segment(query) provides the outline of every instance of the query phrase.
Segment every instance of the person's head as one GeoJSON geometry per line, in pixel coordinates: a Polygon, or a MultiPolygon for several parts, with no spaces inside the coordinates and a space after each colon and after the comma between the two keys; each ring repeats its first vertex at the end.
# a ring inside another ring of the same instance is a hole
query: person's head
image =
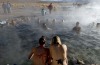
{"type": "Polygon", "coordinates": [[[44,10],[44,8],[41,9],[44,10]]]}
{"type": "Polygon", "coordinates": [[[55,44],[61,44],[61,40],[59,36],[54,36],[52,39],[51,45],[52,43],[52,45],[55,44]]]}
{"type": "Polygon", "coordinates": [[[42,24],[45,26],[46,26],[46,23],[42,24]]]}
{"type": "Polygon", "coordinates": [[[76,26],[79,26],[79,22],[76,22],[76,26]]]}
{"type": "Polygon", "coordinates": [[[46,41],[45,36],[42,36],[39,40],[39,44],[42,45],[44,45],[46,41]]]}
{"type": "Polygon", "coordinates": [[[49,4],[52,5],[52,3],[49,4]]]}
{"type": "Polygon", "coordinates": [[[47,27],[46,23],[43,23],[43,27],[46,28],[47,28],[47,27]]]}

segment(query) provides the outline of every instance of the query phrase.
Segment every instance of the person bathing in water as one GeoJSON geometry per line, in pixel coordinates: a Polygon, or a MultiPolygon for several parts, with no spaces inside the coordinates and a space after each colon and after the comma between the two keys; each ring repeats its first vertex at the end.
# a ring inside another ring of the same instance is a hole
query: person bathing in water
{"type": "Polygon", "coordinates": [[[46,26],[48,25],[45,23],[43,23],[43,26],[42,26],[44,30],[50,30],[51,32],[52,29],[46,26]]]}
{"type": "Polygon", "coordinates": [[[96,29],[100,30],[100,23],[97,23],[96,25],[96,29]]]}
{"type": "Polygon", "coordinates": [[[49,13],[51,14],[53,7],[52,3],[51,3],[47,6],[49,10],[49,13]]]}
{"type": "Polygon", "coordinates": [[[32,60],[33,64],[34,65],[49,65],[48,61],[49,59],[49,55],[50,57],[49,53],[49,49],[47,48],[45,48],[45,44],[46,40],[44,36],[42,36],[39,40],[39,46],[35,48],[33,48],[28,58],[32,60]]]}
{"type": "Polygon", "coordinates": [[[47,23],[43,23],[43,29],[47,30],[48,28],[46,24],[47,23]]]}
{"type": "Polygon", "coordinates": [[[52,65],[68,65],[67,52],[67,46],[66,45],[61,43],[60,37],[56,36],[54,36],[51,43],[49,50],[50,50],[51,64],[52,65]]]}
{"type": "Polygon", "coordinates": [[[76,22],[76,26],[72,29],[74,33],[75,32],[76,34],[80,34],[81,30],[81,27],[79,26],[79,22],[76,22]]]}

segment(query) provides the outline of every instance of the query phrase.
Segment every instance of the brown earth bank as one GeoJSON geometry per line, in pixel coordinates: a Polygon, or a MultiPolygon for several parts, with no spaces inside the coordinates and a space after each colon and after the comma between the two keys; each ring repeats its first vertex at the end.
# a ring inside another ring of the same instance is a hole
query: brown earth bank
{"type": "Polygon", "coordinates": [[[7,2],[8,1],[13,2],[17,2],[15,3],[20,2],[45,2],[46,3],[51,2],[55,2],[59,3],[64,1],[47,1],[35,0],[0,0],[0,2],[7,2]]]}
{"type": "Polygon", "coordinates": [[[6,2],[8,1],[13,2],[17,2],[15,3],[20,2],[38,2],[40,0],[0,0],[0,2],[6,2]]]}

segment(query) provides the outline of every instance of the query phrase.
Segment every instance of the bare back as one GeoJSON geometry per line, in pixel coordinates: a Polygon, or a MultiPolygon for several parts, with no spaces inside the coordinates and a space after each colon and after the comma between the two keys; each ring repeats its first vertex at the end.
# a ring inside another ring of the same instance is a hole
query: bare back
{"type": "Polygon", "coordinates": [[[67,54],[67,46],[63,44],[64,45],[57,45],[59,46],[53,45],[51,45],[50,48],[50,53],[53,60],[52,61],[51,65],[68,65],[67,54]]]}
{"type": "Polygon", "coordinates": [[[33,48],[32,52],[34,52],[30,55],[32,56],[31,59],[33,63],[33,65],[46,65],[46,62],[48,58],[49,53],[49,49],[48,48],[44,48],[36,47],[38,48],[33,48]]]}

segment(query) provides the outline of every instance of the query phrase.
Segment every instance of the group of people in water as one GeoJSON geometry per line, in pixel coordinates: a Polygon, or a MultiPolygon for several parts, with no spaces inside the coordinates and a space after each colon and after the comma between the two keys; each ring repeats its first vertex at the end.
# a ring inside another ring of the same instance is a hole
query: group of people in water
{"type": "MultiPolygon", "coordinates": [[[[76,22],[76,25],[73,27],[72,32],[79,35],[81,31],[81,26],[80,28],[79,22],[76,22]]],[[[50,28],[45,24],[47,23],[43,23],[43,26],[42,26],[44,30],[50,30],[50,28]]]]}
{"type": "Polygon", "coordinates": [[[31,53],[30,53],[28,58],[31,59],[32,63],[33,61],[33,65],[68,65],[67,52],[67,47],[64,43],[63,45],[62,43],[59,36],[55,36],[53,37],[49,48],[47,48],[45,47],[46,41],[46,40],[45,36],[42,36],[39,40],[39,46],[32,49],[31,53]]]}
{"type": "MultiPolygon", "coordinates": [[[[48,48],[45,47],[46,41],[46,40],[45,36],[42,36],[39,40],[39,46],[32,49],[31,53],[30,53],[28,58],[32,60],[33,64],[34,65],[68,65],[67,52],[67,47],[64,43],[63,45],[59,36],[54,36],[51,41],[50,47],[48,48]]],[[[78,34],[80,34],[81,28],[79,25],[79,22],[76,22],[76,25],[73,29],[73,31],[77,33],[78,34]]]]}
{"type": "Polygon", "coordinates": [[[10,2],[8,0],[7,2],[3,2],[2,7],[2,8],[4,12],[4,14],[11,13],[11,6],[12,6],[10,2]]]}

